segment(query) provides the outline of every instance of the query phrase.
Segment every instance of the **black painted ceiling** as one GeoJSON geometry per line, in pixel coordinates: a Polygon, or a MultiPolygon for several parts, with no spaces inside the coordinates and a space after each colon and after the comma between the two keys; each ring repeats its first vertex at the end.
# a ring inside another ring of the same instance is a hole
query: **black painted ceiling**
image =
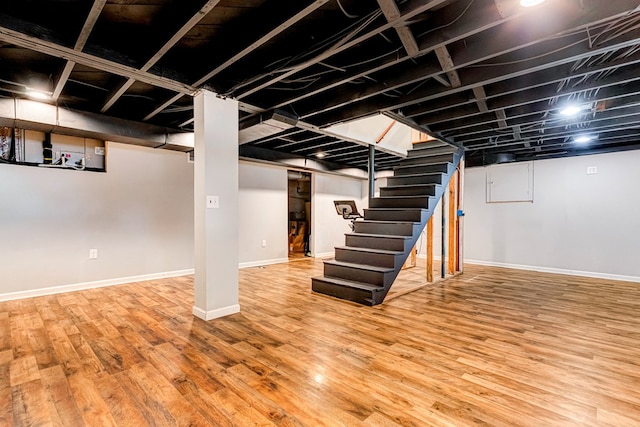
{"type": "MultiPolygon", "coordinates": [[[[26,86],[52,92],[55,102],[61,106],[174,128],[193,129],[192,94],[201,87],[241,101],[241,122],[275,108],[298,117],[302,125],[274,138],[249,143],[243,150],[257,158],[272,151],[312,157],[321,144],[329,162],[366,168],[367,147],[326,135],[322,131],[326,126],[382,112],[399,121],[466,149],[468,165],[491,163],[499,157],[517,161],[640,148],[640,2],[627,0],[549,0],[535,7],[523,8],[517,0],[218,0],[3,0],[0,4],[0,97],[23,97],[26,86]],[[571,102],[582,109],[570,118],[560,113],[571,102]],[[576,137],[589,135],[592,141],[577,144],[576,137]]],[[[390,168],[397,160],[387,152],[378,155],[378,168],[390,168]]]]}

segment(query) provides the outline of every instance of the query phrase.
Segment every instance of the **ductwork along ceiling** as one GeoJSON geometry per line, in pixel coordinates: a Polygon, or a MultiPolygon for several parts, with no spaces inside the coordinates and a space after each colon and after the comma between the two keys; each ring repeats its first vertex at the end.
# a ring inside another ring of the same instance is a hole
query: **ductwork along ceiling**
{"type": "MultiPolygon", "coordinates": [[[[358,141],[346,140],[324,132],[328,126],[381,113],[451,144],[464,146],[469,165],[489,164],[499,159],[518,161],[640,148],[640,116],[640,1],[623,0],[548,0],[537,6],[525,8],[516,0],[337,0],[296,1],[236,0],[185,1],[181,0],[3,0],[0,7],[0,97],[25,98],[29,89],[45,91],[50,99],[42,101],[63,108],[134,121],[176,131],[193,129],[193,94],[202,87],[241,101],[241,126],[276,112],[294,120],[274,133],[243,143],[241,153],[257,157],[282,156],[313,157],[321,149],[327,164],[366,169],[368,148],[358,141]]],[[[400,159],[392,153],[380,152],[376,161],[378,169],[389,169],[400,159]]]]}

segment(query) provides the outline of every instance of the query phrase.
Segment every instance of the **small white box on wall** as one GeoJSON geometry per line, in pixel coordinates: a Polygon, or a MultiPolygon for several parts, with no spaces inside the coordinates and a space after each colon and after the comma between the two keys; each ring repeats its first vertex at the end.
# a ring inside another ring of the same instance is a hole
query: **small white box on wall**
{"type": "Polygon", "coordinates": [[[534,161],[527,162],[497,165],[490,166],[486,168],[486,203],[492,203],[521,202],[533,202],[534,161]]]}

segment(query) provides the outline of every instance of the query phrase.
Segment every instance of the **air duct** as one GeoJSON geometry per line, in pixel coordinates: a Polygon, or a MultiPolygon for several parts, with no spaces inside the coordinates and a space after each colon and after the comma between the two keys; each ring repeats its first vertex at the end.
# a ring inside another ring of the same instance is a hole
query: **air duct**
{"type": "Polygon", "coordinates": [[[239,144],[243,144],[265,138],[295,127],[298,121],[298,117],[279,110],[273,110],[253,117],[240,123],[239,136],[239,144]]]}

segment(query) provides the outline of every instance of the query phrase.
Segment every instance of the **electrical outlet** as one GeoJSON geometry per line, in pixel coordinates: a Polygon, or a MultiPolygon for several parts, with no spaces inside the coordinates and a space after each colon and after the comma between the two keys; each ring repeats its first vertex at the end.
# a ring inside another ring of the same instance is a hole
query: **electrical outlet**
{"type": "Polygon", "coordinates": [[[62,164],[64,165],[79,166],[84,164],[85,160],[84,153],[80,152],[66,151],[61,151],[59,156],[63,159],[62,164]]]}
{"type": "Polygon", "coordinates": [[[105,154],[105,147],[96,146],[94,151],[96,155],[99,155],[104,156],[105,154]]]}
{"type": "Polygon", "coordinates": [[[262,240],[262,244],[261,245],[262,247],[266,247],[267,246],[267,242],[266,240],[262,240]]]}
{"type": "Polygon", "coordinates": [[[90,249],[89,252],[89,259],[97,259],[98,257],[98,249],[90,249]]]}
{"type": "Polygon", "coordinates": [[[597,166],[588,166],[587,169],[586,173],[589,175],[592,174],[596,174],[598,173],[597,166]]]}

